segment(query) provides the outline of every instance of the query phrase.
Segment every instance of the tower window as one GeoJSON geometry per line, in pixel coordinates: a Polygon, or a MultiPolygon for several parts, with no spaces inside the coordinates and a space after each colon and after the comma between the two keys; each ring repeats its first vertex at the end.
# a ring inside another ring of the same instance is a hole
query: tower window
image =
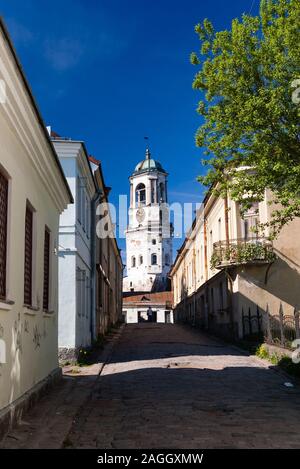
{"type": "Polygon", "coordinates": [[[151,264],[153,265],[157,265],[157,256],[156,254],[152,254],[151,259],[151,264]]]}
{"type": "Polygon", "coordinates": [[[161,202],[164,202],[165,197],[164,184],[162,183],[161,182],[159,186],[160,188],[160,198],[161,202]]]}
{"type": "Polygon", "coordinates": [[[169,254],[166,254],[165,257],[165,263],[168,267],[170,264],[170,258],[169,254]]]}
{"type": "Polygon", "coordinates": [[[139,261],[140,265],[144,264],[143,263],[143,256],[140,256],[139,261]]]}
{"type": "Polygon", "coordinates": [[[136,267],[136,259],[133,255],[131,262],[131,265],[133,268],[136,267]]]}
{"type": "Polygon", "coordinates": [[[136,201],[137,205],[145,205],[146,203],[146,188],[144,184],[139,184],[136,188],[136,201]]]}
{"type": "Polygon", "coordinates": [[[156,245],[156,239],[153,239],[152,241],[152,245],[156,245]]]}

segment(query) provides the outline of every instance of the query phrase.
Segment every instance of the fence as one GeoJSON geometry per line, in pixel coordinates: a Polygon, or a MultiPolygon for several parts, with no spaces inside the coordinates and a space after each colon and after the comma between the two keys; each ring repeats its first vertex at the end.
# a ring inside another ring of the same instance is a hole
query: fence
{"type": "Polygon", "coordinates": [[[246,313],[242,310],[243,336],[245,339],[249,339],[258,337],[262,337],[266,342],[270,344],[292,349],[293,340],[300,339],[300,312],[295,309],[294,315],[285,315],[281,304],[278,316],[270,314],[268,306],[266,310],[261,312],[258,306],[257,306],[255,314],[252,314],[251,309],[246,313]]]}

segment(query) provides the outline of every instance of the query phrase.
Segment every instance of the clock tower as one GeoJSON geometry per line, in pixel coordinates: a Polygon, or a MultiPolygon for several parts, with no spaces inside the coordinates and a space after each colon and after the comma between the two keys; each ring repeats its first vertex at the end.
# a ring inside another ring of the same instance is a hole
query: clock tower
{"type": "Polygon", "coordinates": [[[124,292],[153,292],[166,290],[168,274],[172,261],[172,227],[170,222],[167,189],[167,174],[159,162],[153,159],[147,147],[145,159],[138,164],[130,178],[130,196],[129,223],[126,233],[127,271],[127,277],[124,278],[123,287],[124,292]]]}

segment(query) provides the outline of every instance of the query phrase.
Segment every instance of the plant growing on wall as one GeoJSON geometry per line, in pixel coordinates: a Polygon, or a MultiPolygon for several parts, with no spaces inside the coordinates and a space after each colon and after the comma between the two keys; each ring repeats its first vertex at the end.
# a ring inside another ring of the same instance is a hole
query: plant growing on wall
{"type": "Polygon", "coordinates": [[[235,244],[229,245],[223,248],[216,248],[213,253],[211,259],[211,268],[215,269],[220,266],[226,264],[245,264],[256,261],[273,262],[276,260],[276,254],[267,245],[250,243],[239,243],[235,244]]]}

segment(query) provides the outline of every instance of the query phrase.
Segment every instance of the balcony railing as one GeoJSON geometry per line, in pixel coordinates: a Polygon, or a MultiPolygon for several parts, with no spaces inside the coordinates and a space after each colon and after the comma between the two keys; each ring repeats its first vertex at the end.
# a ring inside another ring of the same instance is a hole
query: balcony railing
{"type": "Polygon", "coordinates": [[[274,252],[272,243],[265,238],[255,238],[251,239],[239,239],[219,242],[214,244],[213,254],[211,258],[211,269],[221,269],[230,266],[258,264],[265,264],[273,262],[276,258],[276,256],[274,252]]]}

